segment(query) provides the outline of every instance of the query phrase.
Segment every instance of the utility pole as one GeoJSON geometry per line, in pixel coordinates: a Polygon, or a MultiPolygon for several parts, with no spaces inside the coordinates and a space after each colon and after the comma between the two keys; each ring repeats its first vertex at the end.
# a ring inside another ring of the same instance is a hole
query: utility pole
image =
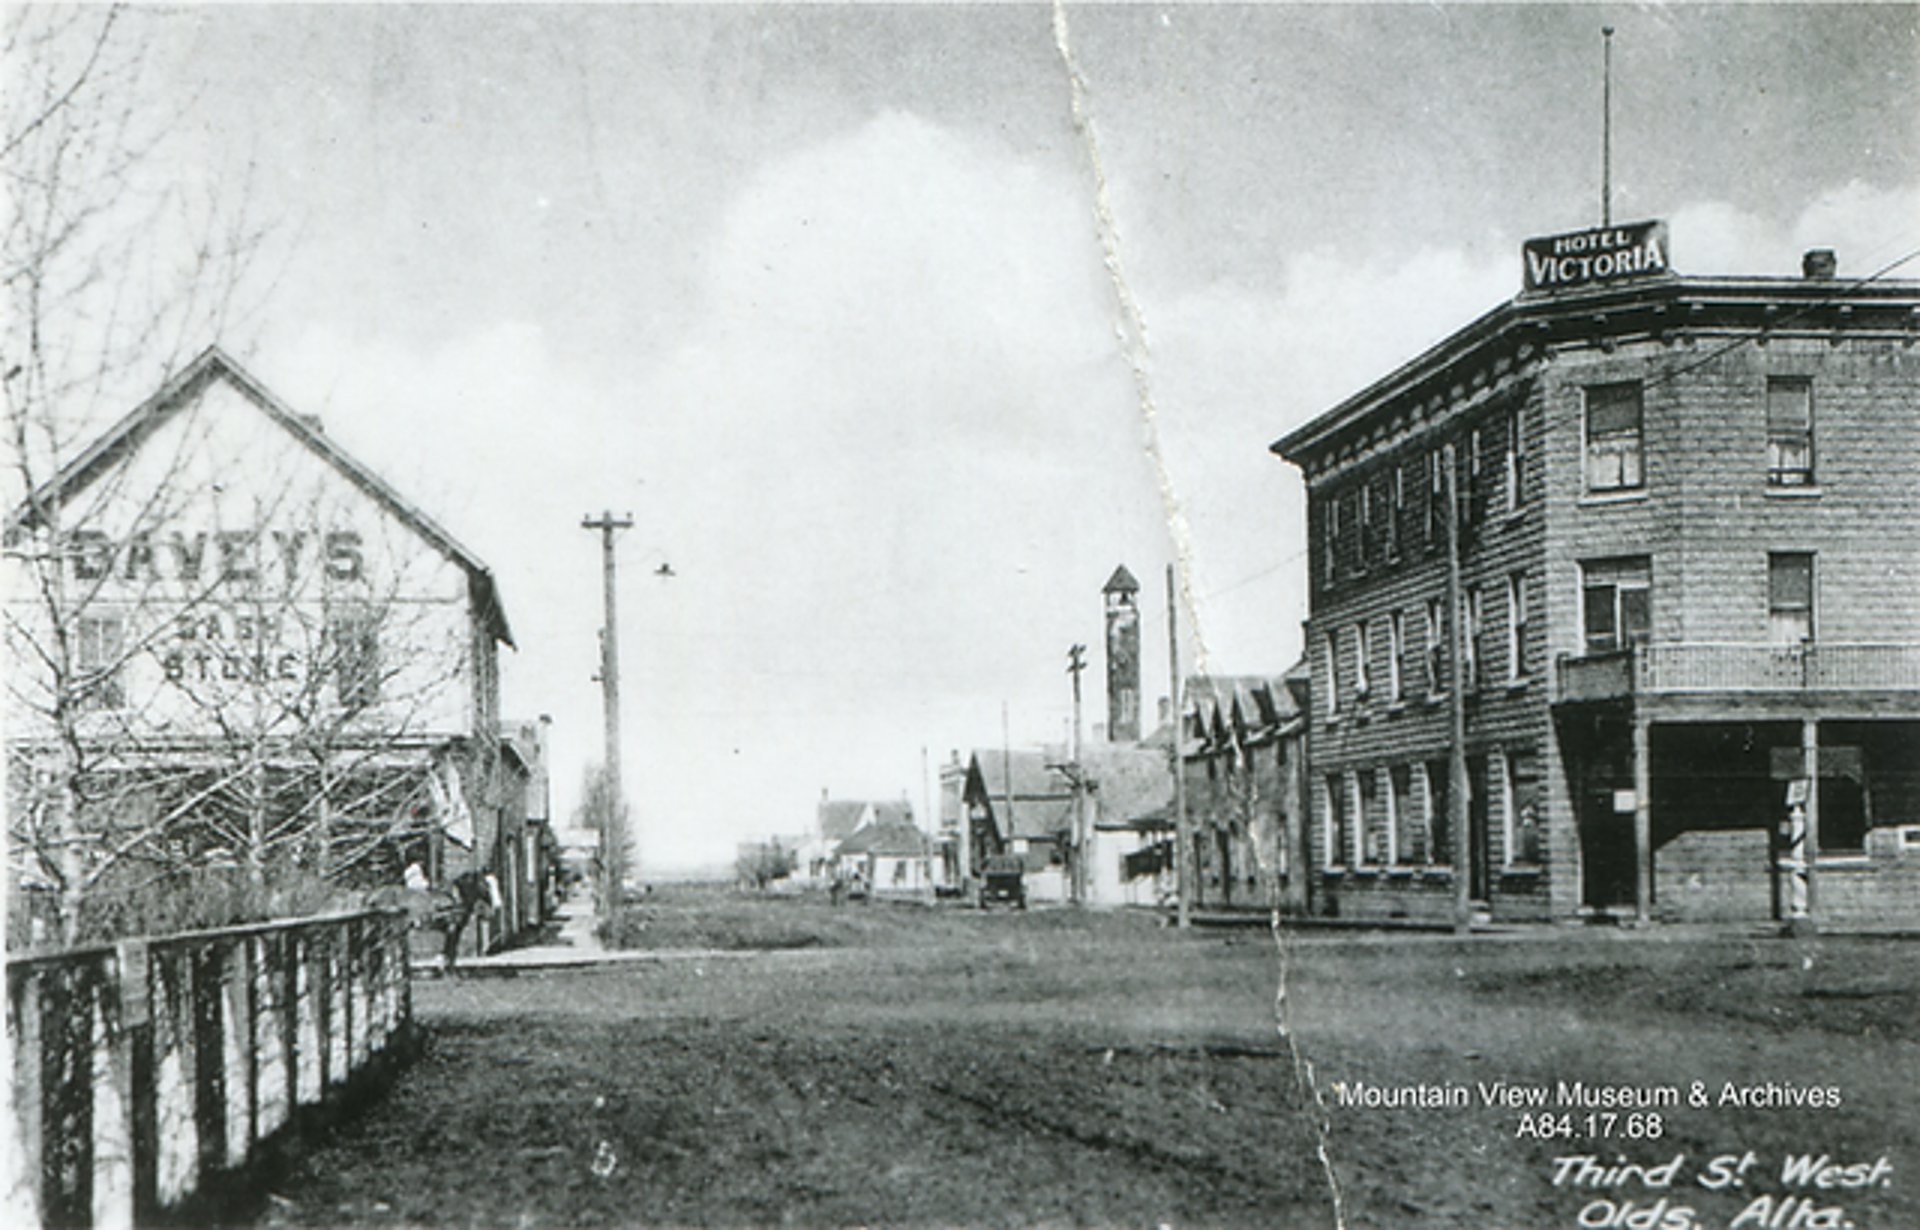
{"type": "Polygon", "coordinates": [[[1081,675],[1086,666],[1084,659],[1085,644],[1075,644],[1069,649],[1067,673],[1071,676],[1073,703],[1072,734],[1069,753],[1070,767],[1069,772],[1073,798],[1072,822],[1074,847],[1072,897],[1076,904],[1086,904],[1090,878],[1088,874],[1087,860],[1090,854],[1086,818],[1086,793],[1084,773],[1081,763],[1082,694],[1081,675]]]}
{"type": "Polygon", "coordinates": [[[607,779],[610,796],[607,815],[602,818],[600,845],[602,881],[601,913],[610,916],[617,901],[622,879],[620,866],[625,854],[624,796],[620,754],[620,725],[615,533],[633,526],[631,514],[617,518],[608,510],[597,518],[583,517],[582,528],[599,531],[602,540],[604,623],[600,638],[600,681],[602,685],[605,741],[603,770],[607,779]]]}
{"type": "Polygon", "coordinates": [[[1003,768],[1005,827],[1005,841],[1007,849],[1012,850],[1015,832],[1014,807],[1014,788],[1011,764],[1010,724],[1008,703],[1003,699],[1002,712],[1003,736],[1003,768]]]}
{"type": "Polygon", "coordinates": [[[1448,559],[1447,587],[1450,696],[1449,701],[1450,735],[1448,821],[1452,836],[1455,889],[1454,930],[1464,936],[1470,929],[1472,916],[1471,891],[1472,844],[1468,832],[1468,775],[1465,748],[1465,679],[1463,653],[1464,645],[1456,454],[1453,443],[1446,444],[1442,452],[1446,475],[1448,559]]]}
{"type": "Polygon", "coordinates": [[[1184,709],[1180,671],[1175,566],[1171,563],[1166,567],[1169,631],[1169,657],[1172,705],[1172,734],[1170,755],[1173,778],[1175,810],[1175,861],[1177,892],[1177,927],[1184,929],[1190,927],[1191,867],[1191,843],[1184,785],[1183,736],[1184,709]]]}

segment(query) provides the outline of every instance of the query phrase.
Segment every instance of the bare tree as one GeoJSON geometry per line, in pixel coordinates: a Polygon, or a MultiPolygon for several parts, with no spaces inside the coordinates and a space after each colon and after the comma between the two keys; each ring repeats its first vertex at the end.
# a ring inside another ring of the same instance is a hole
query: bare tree
{"type": "MultiPolygon", "coordinates": [[[[283,228],[254,224],[251,173],[219,174],[183,138],[195,99],[167,96],[155,83],[156,36],[178,15],[154,8],[9,8],[4,18],[5,121],[0,163],[9,198],[3,254],[10,327],[0,359],[5,384],[6,622],[10,865],[18,884],[46,890],[63,939],[75,939],[89,904],[198,867],[233,865],[258,885],[272,865],[296,865],[333,880],[364,876],[401,843],[462,812],[487,775],[454,770],[498,754],[483,705],[450,723],[444,709],[478,669],[490,679],[492,649],[414,598],[420,559],[414,543],[369,540],[312,473],[313,449],[285,448],[311,429],[275,403],[259,420],[283,448],[265,465],[247,447],[221,443],[206,414],[158,414],[150,401],[110,430],[108,420],[154,388],[181,405],[209,395],[204,360],[184,361],[253,316],[283,228]],[[449,729],[476,733],[463,759],[449,754],[449,729]],[[250,505],[230,489],[234,466],[249,471],[250,505]]],[[[465,580],[440,583],[456,607],[465,580]]]]}
{"type": "Polygon", "coordinates": [[[6,603],[12,860],[21,883],[54,889],[65,939],[109,897],[197,868],[231,866],[264,889],[270,868],[362,886],[396,877],[406,850],[449,822],[475,845],[475,815],[492,803],[496,731],[475,716],[491,712],[475,692],[491,674],[491,641],[476,637],[469,614],[470,571],[350,482],[309,428],[232,390],[227,362],[207,356],[138,413],[94,451],[107,459],[61,473],[51,497],[32,499],[9,530],[15,556],[34,581],[6,603]],[[59,533],[35,521],[35,509],[59,505],[64,515],[59,533]]]}
{"type": "Polygon", "coordinates": [[[597,833],[599,840],[596,856],[598,880],[602,911],[609,910],[618,903],[628,866],[628,812],[615,784],[604,766],[596,764],[588,767],[584,776],[581,794],[574,815],[574,826],[597,833]]]}
{"type": "Polygon", "coordinates": [[[734,867],[737,880],[740,884],[762,890],[775,881],[789,877],[797,867],[797,852],[775,839],[745,843],[738,850],[734,867]]]}

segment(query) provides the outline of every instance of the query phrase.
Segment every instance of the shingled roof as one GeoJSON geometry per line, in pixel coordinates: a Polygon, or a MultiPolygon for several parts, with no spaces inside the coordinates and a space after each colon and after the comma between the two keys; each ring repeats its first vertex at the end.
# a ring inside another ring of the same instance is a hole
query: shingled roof
{"type": "Polygon", "coordinates": [[[1096,826],[1104,829],[1150,827],[1168,822],[1172,814],[1173,782],[1166,750],[1123,746],[1095,747],[1084,749],[1081,761],[1092,785],[1096,826]]]}
{"type": "Polygon", "coordinates": [[[926,835],[913,825],[894,822],[875,822],[863,826],[839,845],[838,852],[841,856],[867,854],[885,857],[925,857],[929,851],[926,835]]]}
{"type": "Polygon", "coordinates": [[[1018,838],[1048,838],[1067,827],[1070,821],[1071,791],[1066,777],[1048,766],[1065,761],[1065,751],[1042,749],[976,749],[970,757],[966,796],[970,802],[984,802],[995,815],[997,823],[1003,823],[1007,805],[1009,775],[1012,782],[1012,832],[1003,836],[1018,838]]]}
{"type": "Polygon", "coordinates": [[[831,842],[844,841],[860,827],[870,805],[864,800],[823,800],[819,806],[818,821],[821,839],[831,842]]]}

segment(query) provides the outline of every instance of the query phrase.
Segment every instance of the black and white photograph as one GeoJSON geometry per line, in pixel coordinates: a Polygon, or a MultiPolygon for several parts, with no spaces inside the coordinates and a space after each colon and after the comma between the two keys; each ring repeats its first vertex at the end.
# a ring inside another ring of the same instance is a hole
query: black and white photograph
{"type": "Polygon", "coordinates": [[[135,0],[0,8],[4,271],[1,585],[7,981],[0,1219],[15,1227],[1245,1227],[1318,1230],[1910,1230],[1920,1219],[1920,3],[202,3],[135,0]]]}

